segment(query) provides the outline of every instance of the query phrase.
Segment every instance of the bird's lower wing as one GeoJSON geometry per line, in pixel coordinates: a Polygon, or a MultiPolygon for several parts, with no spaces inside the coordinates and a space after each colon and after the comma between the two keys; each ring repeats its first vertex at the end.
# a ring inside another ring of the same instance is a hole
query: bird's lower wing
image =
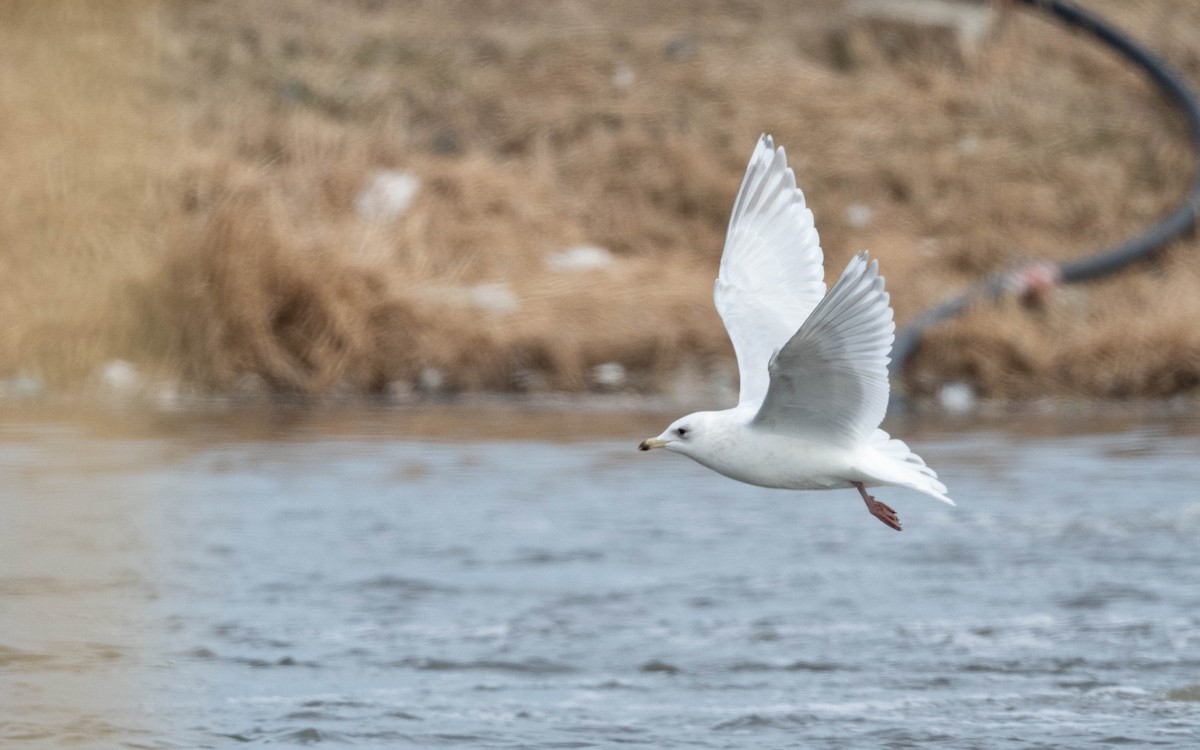
{"type": "Polygon", "coordinates": [[[753,422],[760,428],[846,446],[860,445],[868,439],[885,416],[889,391],[887,365],[894,336],[893,312],[876,262],[870,261],[864,251],[851,260],[841,277],[786,344],[770,359],[768,392],[753,422]]]}

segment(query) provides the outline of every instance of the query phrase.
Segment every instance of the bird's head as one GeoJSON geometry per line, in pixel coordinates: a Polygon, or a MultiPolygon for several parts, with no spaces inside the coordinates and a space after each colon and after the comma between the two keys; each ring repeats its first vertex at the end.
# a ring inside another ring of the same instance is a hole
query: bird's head
{"type": "Polygon", "coordinates": [[[639,446],[639,450],[646,451],[656,448],[663,448],[686,455],[692,455],[702,450],[713,435],[713,412],[698,412],[676,420],[660,435],[643,441],[639,446]]]}

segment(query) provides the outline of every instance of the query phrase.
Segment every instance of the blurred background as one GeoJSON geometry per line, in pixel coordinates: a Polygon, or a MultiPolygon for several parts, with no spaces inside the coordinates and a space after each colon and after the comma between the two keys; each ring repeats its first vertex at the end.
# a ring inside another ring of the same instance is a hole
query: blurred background
{"type": "MultiPolygon", "coordinates": [[[[371,393],[619,390],[646,393],[736,390],[732,352],[709,300],[732,200],[759,132],[770,132],[785,146],[817,220],[831,280],[854,252],[867,247],[881,260],[900,322],[992,271],[1029,261],[1071,259],[1127,238],[1167,212],[1186,191],[1192,162],[1181,117],[1128,64],[1081,35],[1006,5],[944,3],[966,13],[879,32],[870,3],[806,2],[243,2],[195,2],[7,2],[1,12],[0,173],[7,190],[0,211],[0,381],[8,394],[100,387],[148,391],[168,401],[179,393],[371,393]]],[[[932,332],[900,385],[917,396],[960,380],[984,396],[1165,397],[1193,392],[1200,379],[1200,279],[1190,238],[1154,261],[1102,283],[1059,290],[1035,306],[989,305],[932,332]]],[[[1200,9],[1190,2],[1097,2],[1088,3],[1194,80],[1200,76],[1200,9]]]]}
{"type": "MultiPolygon", "coordinates": [[[[469,1],[303,0],[7,0],[0,4],[0,744],[22,747],[211,747],[334,743],[376,747],[1073,747],[1113,744],[1191,747],[1200,735],[1200,495],[1200,241],[1188,234],[1151,260],[1100,281],[979,305],[931,330],[895,386],[918,406],[884,423],[937,469],[960,507],[951,509],[899,490],[878,493],[906,522],[898,535],[869,517],[853,492],[779,493],[734,483],[678,457],[636,454],[635,446],[685,411],[733,403],[737,365],[710,298],[733,198],[760,132],[784,145],[820,230],[829,282],[861,248],[879,258],[900,324],[985,276],[1033,262],[1074,259],[1129,238],[1170,211],[1187,191],[1194,161],[1182,117],[1133,69],[1090,39],[1013,4],[912,0],[469,1]]],[[[1187,0],[1085,1],[1192,81],[1200,83],[1200,4],[1187,0]]]]}

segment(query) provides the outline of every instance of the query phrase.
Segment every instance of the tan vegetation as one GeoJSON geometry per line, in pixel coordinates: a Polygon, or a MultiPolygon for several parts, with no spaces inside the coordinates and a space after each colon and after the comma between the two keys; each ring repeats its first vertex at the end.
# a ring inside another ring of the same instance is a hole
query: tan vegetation
{"type": "MultiPolygon", "coordinates": [[[[595,364],[620,362],[637,390],[665,389],[682,369],[730,376],[733,355],[709,299],[732,197],[757,134],[767,130],[785,145],[818,220],[830,278],[861,247],[880,257],[901,322],[983,275],[1029,259],[1066,259],[1123,239],[1169,210],[1187,186],[1192,158],[1177,117],[1141,79],[1092,43],[1021,11],[1008,13],[976,62],[964,70],[911,61],[843,70],[831,58],[826,35],[842,4],[839,0],[550,3],[340,0],[79,3],[26,0],[0,8],[0,170],[5,192],[0,207],[0,376],[26,371],[65,387],[76,385],[112,356],[210,388],[229,389],[251,375],[282,391],[378,390],[436,367],[454,389],[588,389],[595,364]],[[378,169],[404,170],[421,180],[412,207],[394,219],[362,218],[354,199],[378,169]],[[599,270],[569,272],[548,268],[546,256],[583,243],[609,249],[615,261],[599,270]],[[499,294],[503,305],[472,302],[478,285],[499,294]],[[847,218],[854,203],[871,209],[868,223],[847,218]]],[[[1188,391],[1200,384],[1200,243],[1192,238],[1155,261],[1103,283],[1056,291],[1038,308],[1005,302],[935,330],[915,361],[907,385],[918,392],[960,378],[993,395],[1159,396],[1188,391]]],[[[1137,3],[1089,1],[1200,82],[1200,9],[1186,0],[1137,3]]]]}

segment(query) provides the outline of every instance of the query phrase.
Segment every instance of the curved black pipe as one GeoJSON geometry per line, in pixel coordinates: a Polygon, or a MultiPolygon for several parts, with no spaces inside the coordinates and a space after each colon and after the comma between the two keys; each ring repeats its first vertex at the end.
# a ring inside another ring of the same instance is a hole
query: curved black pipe
{"type": "MultiPolygon", "coordinates": [[[[1200,104],[1178,74],[1164,62],[1104,20],[1068,2],[1061,0],[1018,0],[1025,5],[1046,13],[1071,26],[1085,31],[1135,64],[1184,115],[1196,158],[1191,186],[1183,201],[1166,217],[1136,236],[1118,245],[1085,257],[1057,264],[1040,264],[1029,267],[1041,272],[1054,283],[1072,283],[1099,278],[1149,256],[1195,225],[1200,207],[1200,104]]],[[[896,335],[889,371],[893,377],[899,375],[919,344],[921,336],[931,326],[961,313],[977,300],[997,298],[1008,292],[1028,288],[1029,279],[1018,272],[1005,272],[987,277],[962,293],[918,315],[896,335]]]]}

